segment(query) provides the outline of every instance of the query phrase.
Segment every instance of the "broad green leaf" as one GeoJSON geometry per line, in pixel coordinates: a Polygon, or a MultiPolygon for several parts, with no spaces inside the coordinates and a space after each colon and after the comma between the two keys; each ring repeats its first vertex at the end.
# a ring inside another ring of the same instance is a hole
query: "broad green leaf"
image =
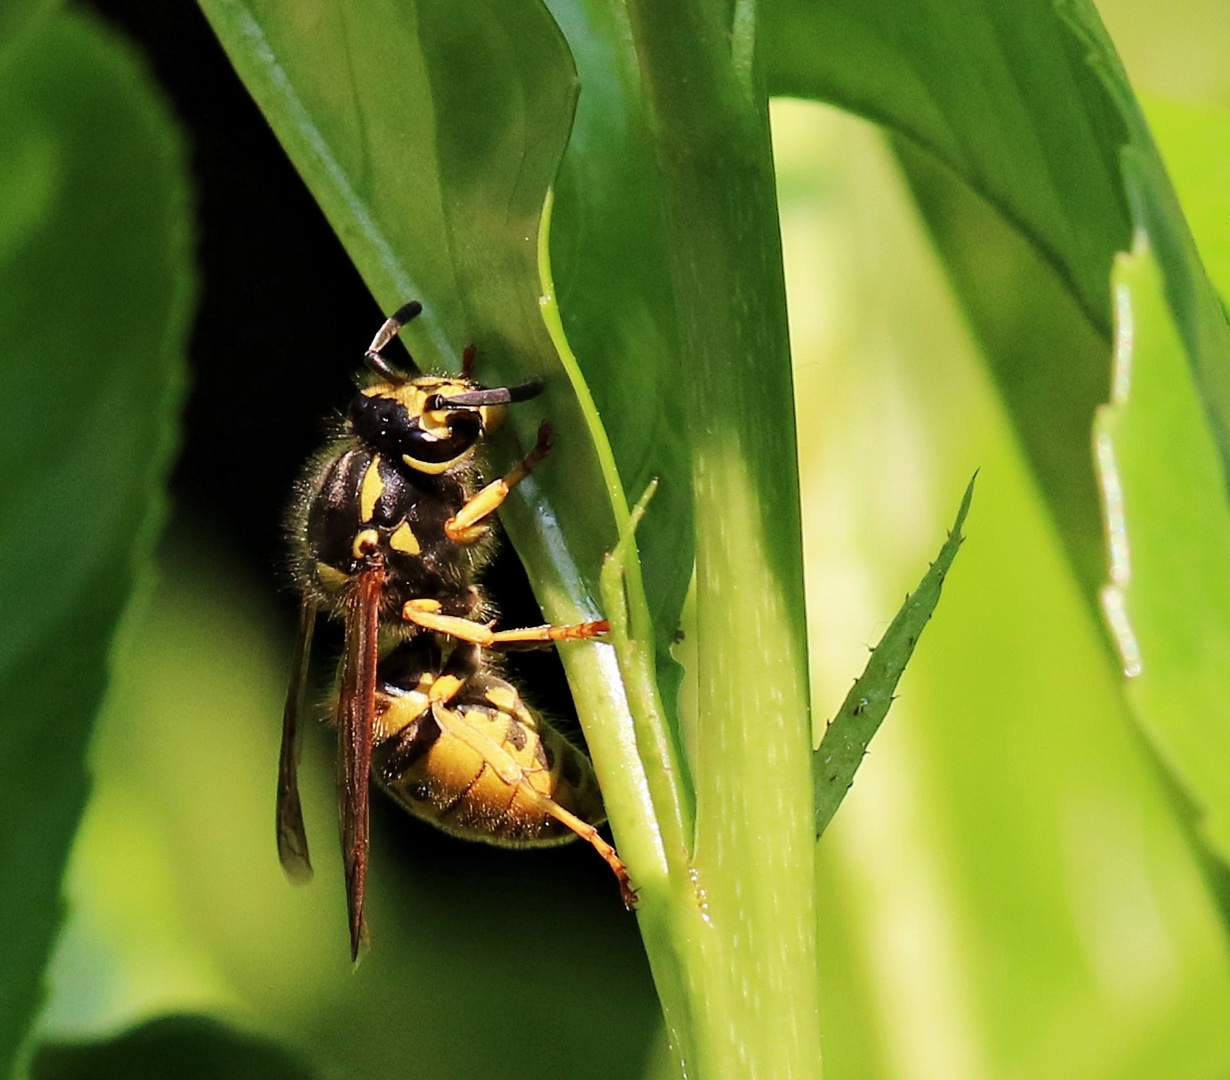
{"type": "Polygon", "coordinates": [[[1104,84],[1130,136],[1120,155],[1123,188],[1129,201],[1134,230],[1145,232],[1157,257],[1167,303],[1186,352],[1188,363],[1220,456],[1228,493],[1230,489],[1230,332],[1224,310],[1203,267],[1191,233],[1137,101],[1103,25],[1087,0],[1075,0],[1067,17],[1088,55],[1090,64],[1104,84]]]}
{"type": "Polygon", "coordinates": [[[40,23],[60,6],[60,0],[11,0],[0,9],[0,69],[22,47],[25,38],[38,32],[40,23]]]}
{"type": "Polygon", "coordinates": [[[1127,203],[1118,175],[1117,148],[1127,138],[1126,128],[1057,9],[1082,6],[1045,0],[934,0],[904,10],[891,0],[812,3],[807,0],[776,0],[766,6],[763,29],[771,92],[827,100],[878,122],[931,153],[988,200],[1051,262],[1087,316],[1105,336],[1111,330],[1106,288],[1112,253],[1126,246],[1129,234],[1127,203]]]}
{"type": "Polygon", "coordinates": [[[972,479],[966,490],[955,521],[939,554],[915,590],[910,594],[879,643],[874,648],[870,660],[829,725],[813,759],[817,837],[822,835],[849,789],[871,741],[890,709],[895,689],[940,598],[943,583],[964,538],[961,532],[975,487],[972,479]]]}
{"type": "Polygon", "coordinates": [[[1179,777],[1203,818],[1201,828],[1225,859],[1230,855],[1230,793],[1224,780],[1230,769],[1230,727],[1223,707],[1230,694],[1230,516],[1218,454],[1185,361],[1184,345],[1163,293],[1163,273],[1143,237],[1136,252],[1119,260],[1115,281],[1119,325],[1112,402],[1101,410],[1095,430],[1097,456],[1108,522],[1110,575],[1102,600],[1121,655],[1128,698],[1139,721],[1170,770],[1179,777]]]}
{"type": "Polygon", "coordinates": [[[1095,11],[1083,0],[1069,2],[954,0],[932,3],[903,19],[888,5],[819,5],[781,0],[767,10],[768,53],[775,90],[832,100],[884,124],[901,138],[900,152],[1049,502],[1088,598],[1094,600],[1101,575],[1095,552],[1092,481],[1085,450],[1093,409],[1107,394],[1106,357],[1110,323],[1106,297],[1111,257],[1127,247],[1130,223],[1149,230],[1165,273],[1166,287],[1224,462],[1230,463],[1230,337],[1125,74],[1095,11]]]}
{"type": "Polygon", "coordinates": [[[57,15],[24,41],[0,74],[0,358],[0,467],[4,494],[0,501],[0,590],[5,618],[0,640],[0,818],[4,823],[0,864],[0,1071],[7,1071],[41,998],[41,972],[60,920],[59,880],[88,787],[84,758],[92,721],[107,682],[108,657],[116,625],[142,572],[161,517],[161,488],[173,442],[173,417],[180,398],[182,344],[190,309],[188,208],[180,144],[165,110],[128,48],[81,16],[57,15]]]}
{"type": "Polygon", "coordinates": [[[314,1074],[283,1049],[258,1038],[235,1031],[215,1020],[190,1015],[160,1018],[107,1042],[42,1046],[29,1071],[31,1080],[126,1080],[130,1078],[175,1076],[181,1080],[309,1080],[314,1074]]]}
{"type": "Polygon", "coordinates": [[[1111,257],[1129,242],[1129,216],[1117,160],[1127,130],[1066,23],[1049,0],[935,0],[904,13],[892,2],[816,4],[795,0],[775,0],[765,12],[769,81],[776,92],[824,99],[876,120],[897,136],[896,145],[1047,499],[1092,610],[1103,575],[1096,486],[1088,453],[1088,434],[1096,406],[1106,399],[1110,316],[1107,294],[1111,257]]]}
{"type": "Polygon", "coordinates": [[[929,154],[898,138],[893,145],[982,350],[982,356],[1011,415],[1019,438],[1059,528],[1068,559],[1092,612],[1105,576],[1105,552],[1095,476],[1089,448],[1089,433],[1096,409],[1108,396],[1107,341],[1056,273],[1030,244],[992,205],[929,154]]]}
{"type": "Polygon", "coordinates": [[[659,482],[652,509],[636,533],[655,636],[656,659],[665,706],[673,716],[679,668],[669,656],[693,568],[692,494],[682,371],[667,260],[669,247],[639,65],[628,41],[631,33],[623,7],[593,0],[550,0],[549,7],[567,38],[582,86],[573,131],[557,181],[550,256],[564,327],[609,432],[625,490],[636,495],[655,477],[659,482]]]}
{"type": "Polygon", "coordinates": [[[1185,215],[1191,227],[1202,261],[1223,299],[1230,295],[1230,203],[1230,109],[1209,105],[1196,105],[1152,99],[1143,102],[1148,120],[1175,186],[1185,215]]]}
{"type": "Polygon", "coordinates": [[[952,516],[952,493],[979,467],[976,506],[940,605],[899,685],[890,720],[876,735],[851,791],[818,846],[825,1066],[829,1080],[1013,1077],[1023,1080],[1208,1080],[1230,1069],[1230,973],[1219,915],[1154,766],[1131,723],[1094,614],[1076,588],[1052,519],[887,146],[872,126],[818,106],[780,101],[774,111],[798,394],[824,403],[826,422],[801,427],[809,631],[817,717],[832,715],[926,559],[952,516]]]}

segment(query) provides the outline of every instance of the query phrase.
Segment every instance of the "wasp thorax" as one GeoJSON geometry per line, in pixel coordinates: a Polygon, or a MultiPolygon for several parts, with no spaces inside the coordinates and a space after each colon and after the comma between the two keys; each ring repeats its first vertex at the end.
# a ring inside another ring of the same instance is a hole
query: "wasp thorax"
{"type": "Polygon", "coordinates": [[[484,433],[482,410],[466,408],[430,408],[440,402],[431,399],[440,395],[438,387],[422,388],[412,385],[400,387],[379,384],[358,394],[350,407],[349,419],[352,430],[365,443],[421,472],[438,473],[451,467],[465,457],[484,433]]]}

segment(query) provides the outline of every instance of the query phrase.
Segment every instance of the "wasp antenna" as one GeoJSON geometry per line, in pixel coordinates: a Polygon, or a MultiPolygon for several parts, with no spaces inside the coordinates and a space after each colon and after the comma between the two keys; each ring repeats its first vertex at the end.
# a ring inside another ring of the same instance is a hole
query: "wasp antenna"
{"type": "Polygon", "coordinates": [[[520,402],[534,398],[541,393],[545,385],[541,379],[535,378],[516,386],[487,389],[472,391],[440,399],[440,407],[447,406],[476,407],[506,404],[520,402]]]}
{"type": "MultiPolygon", "coordinates": [[[[396,336],[404,325],[419,315],[423,310],[420,302],[416,300],[405,304],[383,323],[365,354],[365,363],[378,375],[391,382],[401,383],[406,381],[407,376],[393,367],[380,353],[396,336]]],[[[408,356],[410,369],[414,374],[419,371],[412,356],[408,356]]]]}

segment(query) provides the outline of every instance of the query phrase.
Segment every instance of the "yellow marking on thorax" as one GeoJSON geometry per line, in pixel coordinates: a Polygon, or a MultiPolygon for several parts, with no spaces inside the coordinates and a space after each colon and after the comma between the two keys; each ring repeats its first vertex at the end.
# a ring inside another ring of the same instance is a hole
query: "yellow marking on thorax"
{"type": "Polygon", "coordinates": [[[395,550],[408,555],[419,555],[421,551],[421,546],[416,536],[408,523],[403,521],[392,534],[389,539],[389,545],[395,550]]]}
{"type": "Polygon", "coordinates": [[[373,456],[363,476],[360,487],[360,522],[365,523],[371,521],[376,505],[384,491],[384,483],[379,473],[380,455],[373,456]]]}
{"type": "Polygon", "coordinates": [[[361,559],[379,546],[379,533],[374,529],[364,529],[357,533],[352,544],[352,551],[355,559],[361,559]]]}

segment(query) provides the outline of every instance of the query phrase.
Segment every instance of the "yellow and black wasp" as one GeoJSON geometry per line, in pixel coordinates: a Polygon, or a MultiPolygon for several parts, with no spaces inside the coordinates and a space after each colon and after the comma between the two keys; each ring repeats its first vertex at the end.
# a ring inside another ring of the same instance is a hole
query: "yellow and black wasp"
{"type": "Polygon", "coordinates": [[[404,324],[422,312],[420,303],[411,301],[385,322],[365,354],[365,369],[341,430],[308,465],[298,484],[289,522],[293,577],[302,599],[298,639],[283,723],[277,806],[279,859],[292,880],[306,880],[312,872],[297,785],[297,740],[315,621],[319,613],[343,620],[345,635],[334,713],[338,734],[338,786],[352,953],[356,957],[364,933],[363,908],[369,841],[368,799],[371,776],[409,812],[459,836],[508,846],[553,845],[579,836],[589,841],[613,869],[629,906],[635,899],[622,861],[596,830],[605,815],[592,766],[585,755],[525,705],[515,687],[498,675],[490,653],[600,635],[609,628],[605,622],[496,631],[477,575],[491,558],[493,516],[513,488],[542,460],[550,447],[550,426],[543,424],[533,450],[500,479],[482,487],[477,458],[483,439],[501,423],[508,405],[535,397],[544,388],[538,379],[512,387],[484,388],[471,379],[474,349],[465,350],[462,377],[423,375],[410,358],[404,372],[381,354],[404,324]]]}

